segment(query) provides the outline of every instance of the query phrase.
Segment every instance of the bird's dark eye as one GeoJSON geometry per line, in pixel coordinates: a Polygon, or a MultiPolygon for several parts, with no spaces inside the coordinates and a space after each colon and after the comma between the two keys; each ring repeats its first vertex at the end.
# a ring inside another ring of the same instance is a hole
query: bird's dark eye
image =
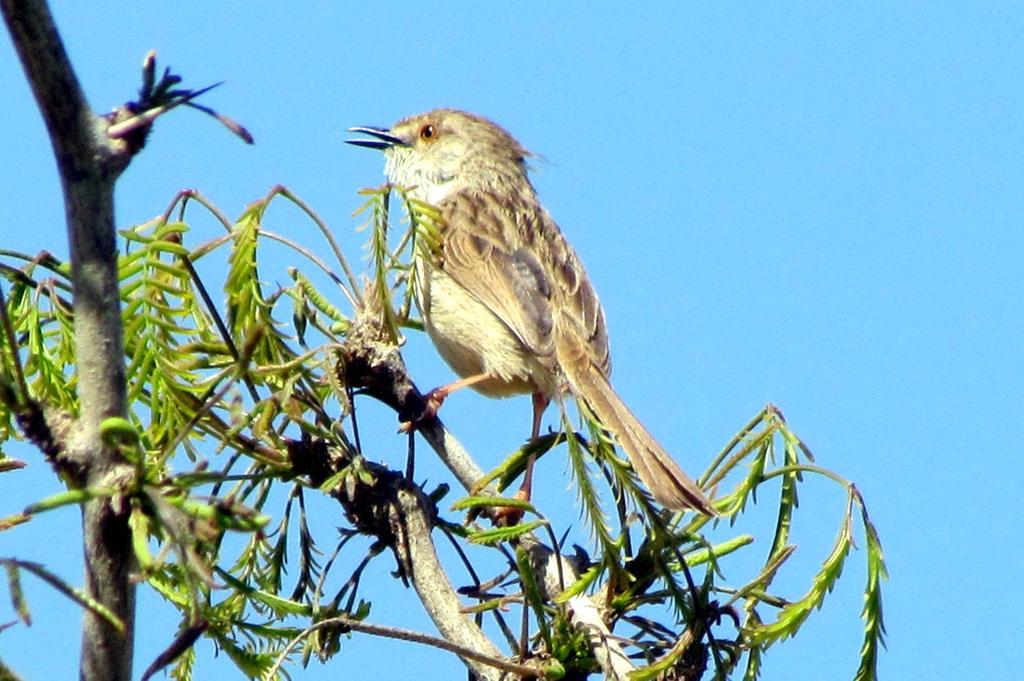
{"type": "Polygon", "coordinates": [[[429,124],[426,124],[421,127],[419,134],[421,139],[427,140],[432,139],[436,135],[436,131],[433,125],[429,124]]]}

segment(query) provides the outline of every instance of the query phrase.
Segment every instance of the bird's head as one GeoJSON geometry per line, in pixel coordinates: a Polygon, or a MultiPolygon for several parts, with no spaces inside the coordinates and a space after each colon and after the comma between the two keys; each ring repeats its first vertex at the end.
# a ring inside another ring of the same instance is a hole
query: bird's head
{"type": "Polygon", "coordinates": [[[466,188],[500,189],[526,180],[526,157],[530,155],[507,131],[487,119],[465,112],[452,109],[437,109],[405,118],[390,128],[354,127],[349,131],[367,134],[368,138],[346,140],[351,144],[383,150],[387,159],[385,172],[391,182],[408,187],[415,186],[418,197],[434,205],[453,192],[466,188]]]}

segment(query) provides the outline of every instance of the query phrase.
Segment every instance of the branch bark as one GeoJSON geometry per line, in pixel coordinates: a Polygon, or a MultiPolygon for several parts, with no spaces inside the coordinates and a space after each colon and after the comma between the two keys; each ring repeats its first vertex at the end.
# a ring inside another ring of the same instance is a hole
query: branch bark
{"type": "MultiPolygon", "coordinates": [[[[436,553],[431,533],[432,521],[425,512],[422,493],[416,488],[399,489],[395,502],[390,507],[389,519],[398,539],[396,550],[412,584],[429,615],[445,639],[456,645],[492,659],[505,657],[475,623],[463,613],[461,604],[436,553]]],[[[463,654],[462,659],[479,680],[496,681],[506,678],[506,672],[463,654]]]]}
{"type": "MultiPolygon", "coordinates": [[[[80,413],[70,438],[63,445],[70,455],[84,463],[82,476],[71,484],[88,487],[130,483],[134,470],[100,440],[100,424],[106,418],[126,415],[123,341],[118,286],[113,194],[115,181],[132,156],[123,144],[106,138],[107,120],[91,112],[46,4],[43,0],[0,0],[0,9],[46,125],[61,177],[72,266],[76,357],[80,413]]],[[[126,510],[117,500],[96,499],[83,506],[86,593],[116,615],[126,625],[123,635],[87,609],[83,622],[80,679],[131,679],[135,599],[135,589],[128,577],[134,563],[126,510]]]]}
{"type": "MultiPolygon", "coordinates": [[[[354,473],[344,476],[330,493],[343,507],[347,516],[361,532],[375,537],[393,550],[402,578],[412,585],[425,609],[444,638],[478,679],[488,681],[538,675],[535,668],[509,661],[471,618],[464,613],[458,595],[437,555],[432,535],[437,510],[418,486],[404,478],[402,474],[370,461],[359,463],[370,474],[371,482],[354,473]],[[473,656],[461,651],[475,651],[473,656]]],[[[323,442],[307,438],[290,444],[289,455],[296,473],[308,476],[313,485],[318,486],[353,464],[354,452],[327,447],[323,442]]]]}
{"type": "MultiPolygon", "coordinates": [[[[348,385],[362,388],[370,395],[395,409],[402,421],[424,412],[424,398],[409,376],[398,348],[387,340],[379,323],[371,314],[360,314],[351,328],[342,352],[348,385]]],[[[625,679],[635,669],[619,639],[613,635],[606,621],[606,594],[599,592],[593,596],[577,595],[568,600],[570,620],[586,628],[596,658],[607,680],[625,679]]],[[[476,483],[486,475],[472,457],[436,416],[417,422],[416,429],[468,492],[489,493],[476,489],[476,483]]],[[[428,612],[445,635],[449,637],[442,623],[449,619],[444,598],[437,598],[438,591],[451,591],[452,599],[456,596],[441,565],[437,563],[429,533],[429,524],[422,527],[406,527],[407,535],[430,546],[415,552],[409,550],[410,564],[437,584],[424,589],[417,585],[417,591],[428,612]]],[[[528,552],[536,583],[540,585],[548,599],[552,600],[580,577],[578,567],[573,560],[558,553],[530,533],[520,538],[520,546],[528,552]]]]}
{"type": "Polygon", "coordinates": [[[345,375],[341,377],[345,384],[363,389],[371,396],[397,411],[400,421],[416,421],[416,430],[431,447],[465,489],[484,494],[488,491],[476,489],[476,484],[485,476],[484,472],[436,415],[418,421],[418,417],[426,411],[426,401],[409,376],[398,348],[389,340],[382,326],[372,313],[360,313],[350,330],[341,353],[345,375]]]}

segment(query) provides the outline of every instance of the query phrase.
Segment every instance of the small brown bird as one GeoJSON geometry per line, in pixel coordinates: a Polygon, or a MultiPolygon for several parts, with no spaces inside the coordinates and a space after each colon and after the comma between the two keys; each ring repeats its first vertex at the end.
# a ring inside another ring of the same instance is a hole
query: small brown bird
{"type": "Polygon", "coordinates": [[[437,207],[444,218],[439,258],[418,264],[421,275],[415,283],[416,298],[428,333],[443,358],[463,380],[433,392],[438,402],[455,389],[469,386],[492,398],[532,393],[534,406],[533,437],[538,435],[541,416],[550,400],[567,392],[584,401],[627,453],[634,469],[657,501],[672,509],[692,509],[715,516],[711,502],[623,403],[609,382],[610,360],[604,313],[580,260],[538,198],[526,172],[529,153],[505,130],[483,117],[451,109],[440,109],[403,119],[389,129],[362,127],[350,128],[371,138],[349,140],[350,144],[384,150],[389,181],[412,189],[413,195],[437,207]]]}

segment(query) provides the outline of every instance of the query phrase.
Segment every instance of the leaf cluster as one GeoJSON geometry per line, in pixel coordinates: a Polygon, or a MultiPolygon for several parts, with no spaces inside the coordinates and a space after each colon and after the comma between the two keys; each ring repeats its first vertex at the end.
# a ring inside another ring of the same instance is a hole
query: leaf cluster
{"type": "MultiPolygon", "coordinates": [[[[422,328],[413,304],[419,261],[438,257],[444,223],[436,210],[395,187],[362,191],[369,270],[365,281],[358,281],[322,218],[281,186],[231,221],[197,192],[182,192],[159,218],[121,233],[126,247],[119,264],[130,414],[104,424],[104,436],[137,468],[137,479],[122,487],[68,490],[0,519],[0,531],[99,495],[122,499],[131,516],[138,577],[181,613],[180,633],[150,670],[168,667],[177,680],[196,676],[195,639],[210,638],[249,678],[277,677],[283,661],[332,658],[350,629],[334,621],[361,622],[371,616],[373,595],[385,587],[363,580],[368,565],[395,552],[384,520],[374,515],[374,500],[353,491],[377,489],[389,473],[364,457],[355,411],[360,386],[339,358],[339,347],[353,342],[357,319],[372,317],[392,346],[422,328]],[[283,201],[322,233],[336,262],[268,228],[268,207],[283,201]],[[310,267],[287,269],[291,284],[268,291],[260,260],[269,242],[283,245],[310,267]],[[336,531],[324,532],[305,510],[312,495],[344,500],[336,531]],[[223,235],[189,247],[193,205],[223,228],[223,235]],[[226,260],[218,304],[202,271],[216,253],[226,260]],[[401,206],[401,218],[390,215],[393,196],[401,206]]],[[[758,678],[764,650],[796,633],[836,585],[851,553],[858,524],[866,542],[865,633],[857,679],[873,679],[883,634],[881,582],[886,575],[881,543],[856,486],[818,464],[775,407],[768,406],[730,440],[699,480],[714,495],[720,518],[667,513],[655,504],[584,404],[575,420],[562,405],[563,431],[523,445],[446,512],[435,509],[435,531],[453,546],[469,582],[460,589],[472,617],[495,630],[521,659],[543,659],[546,677],[582,678],[601,669],[592,638],[572,617],[573,598],[598,602],[609,628],[617,627],[641,678],[699,678],[710,669],[716,678],[758,678]],[[538,507],[499,494],[534,459],[557,449],[566,451],[589,538],[558,571],[552,590],[527,547],[539,536],[555,554],[569,555],[567,538],[538,507]],[[792,601],[772,589],[797,548],[790,538],[798,511],[798,488],[810,476],[834,482],[847,500],[834,543],[804,595],[792,601]],[[752,552],[752,535],[727,533],[758,499],[770,497],[775,519],[769,548],[754,576],[735,582],[730,560],[752,552]],[[507,613],[514,606],[523,618],[517,632],[507,613]],[[503,515],[513,523],[488,523],[503,515]]],[[[77,414],[68,265],[47,254],[32,257],[1,251],[0,272],[7,281],[0,338],[0,443],[25,437],[41,447],[59,473],[62,469],[58,423],[77,414]]],[[[31,621],[18,579],[23,570],[45,579],[72,598],[75,589],[34,562],[6,560],[11,597],[24,623],[31,621]]],[[[16,476],[17,462],[0,455],[0,471],[16,476]]],[[[434,491],[435,504],[446,494],[445,485],[434,491]]]]}

